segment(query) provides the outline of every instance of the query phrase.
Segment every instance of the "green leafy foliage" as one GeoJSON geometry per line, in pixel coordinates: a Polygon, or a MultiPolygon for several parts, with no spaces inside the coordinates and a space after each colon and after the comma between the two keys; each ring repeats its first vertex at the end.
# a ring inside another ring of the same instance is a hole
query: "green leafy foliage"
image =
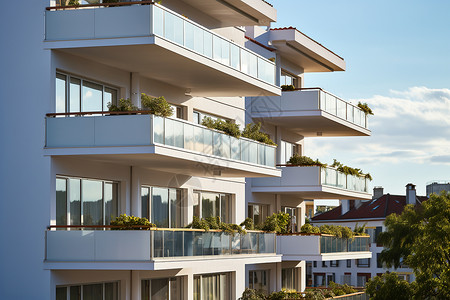
{"type": "MultiPolygon", "coordinates": [[[[366,236],[368,235],[363,230],[362,234],[361,232],[356,232],[352,231],[349,227],[337,225],[323,225],[319,227],[316,227],[310,224],[306,223],[301,227],[300,231],[301,233],[312,234],[327,234],[342,238],[351,239],[355,236],[366,236]]],[[[365,228],[365,225],[362,227],[365,228]]]]}
{"type": "Polygon", "coordinates": [[[350,286],[346,284],[343,284],[343,285],[332,282],[330,282],[329,287],[330,287],[332,292],[335,296],[339,296],[349,294],[356,293],[357,291],[350,286]]]}
{"type": "Polygon", "coordinates": [[[137,107],[133,105],[131,99],[128,98],[126,99],[121,98],[118,102],[118,105],[112,104],[110,101],[107,105],[109,111],[112,112],[122,112],[133,111],[137,111],[138,109],[137,107]]]}
{"type": "Polygon", "coordinates": [[[102,3],[117,3],[121,1],[118,0],[103,0],[102,3]]]}
{"type": "Polygon", "coordinates": [[[208,217],[204,219],[201,219],[194,215],[192,223],[188,224],[185,228],[202,229],[206,231],[213,230],[220,230],[232,234],[238,233],[241,234],[246,234],[246,232],[241,226],[236,224],[228,223],[221,222],[220,217],[208,217]]]}
{"type": "Polygon", "coordinates": [[[368,105],[369,104],[365,103],[358,102],[357,106],[367,115],[374,115],[373,111],[371,109],[368,105]]]}
{"type": "Polygon", "coordinates": [[[407,205],[401,215],[391,214],[385,220],[386,231],[380,234],[377,241],[385,247],[380,258],[388,267],[399,267],[402,261],[415,271],[416,280],[415,297],[419,299],[450,299],[450,194],[443,191],[440,195],[432,194],[428,200],[423,202],[421,206],[407,205]]]}
{"type": "Polygon", "coordinates": [[[344,165],[335,159],[333,161],[333,164],[330,166],[336,168],[338,171],[343,173],[347,175],[350,175],[364,177],[370,180],[372,180],[370,173],[364,174],[361,169],[357,168],[347,167],[349,166],[344,165]]]}
{"type": "Polygon", "coordinates": [[[80,4],[79,0],[69,0],[67,4],[69,6],[79,6],[80,4]]]}
{"type": "Polygon", "coordinates": [[[295,89],[294,85],[281,85],[282,92],[283,91],[294,91],[295,89]]]}
{"type": "Polygon", "coordinates": [[[277,146],[270,138],[268,134],[261,132],[261,123],[259,122],[255,124],[251,123],[247,124],[242,132],[243,137],[258,141],[265,144],[277,146]]]}
{"type": "MultiPolygon", "coordinates": [[[[393,299],[400,300],[407,300],[411,299],[414,294],[415,284],[410,284],[406,281],[399,278],[397,274],[395,272],[391,273],[385,273],[380,276],[375,277],[370,279],[366,284],[366,293],[370,295],[370,300],[389,300],[393,299]]],[[[422,299],[431,299],[429,298],[419,298],[422,299]]],[[[445,299],[443,298],[436,298],[439,299],[445,299]]]]}
{"type": "Polygon", "coordinates": [[[300,231],[301,233],[312,234],[318,234],[320,233],[320,229],[319,228],[312,225],[308,223],[305,223],[305,224],[301,226],[300,231]]]}
{"type": "Polygon", "coordinates": [[[290,218],[289,214],[282,212],[278,212],[280,213],[273,213],[272,216],[267,217],[263,224],[263,225],[261,229],[268,232],[274,232],[283,234],[291,232],[290,231],[290,218]]]}
{"type": "Polygon", "coordinates": [[[240,225],[241,227],[245,227],[246,230],[254,230],[255,228],[255,227],[253,219],[249,218],[246,218],[240,225]]]}
{"type": "Polygon", "coordinates": [[[314,166],[325,167],[328,165],[321,163],[317,158],[315,161],[309,157],[307,156],[302,156],[296,153],[288,160],[287,164],[291,165],[300,166],[314,166]]]}
{"type": "Polygon", "coordinates": [[[119,228],[112,228],[112,230],[147,230],[151,229],[148,227],[156,227],[156,225],[149,222],[149,220],[145,218],[142,218],[133,216],[129,216],[125,214],[121,214],[121,215],[111,222],[111,225],[116,226],[122,226],[119,228]],[[141,225],[146,227],[137,227],[141,225]]]}
{"type": "Polygon", "coordinates": [[[305,294],[305,299],[312,300],[324,300],[325,298],[324,291],[317,289],[313,289],[311,290],[307,290],[305,294]]]}
{"type": "Polygon", "coordinates": [[[159,97],[153,97],[149,96],[142,92],[141,97],[141,101],[142,109],[150,111],[150,113],[159,116],[164,117],[168,117],[172,116],[174,112],[173,109],[163,96],[159,97]]]}
{"type": "Polygon", "coordinates": [[[357,222],[353,231],[356,236],[365,236],[369,235],[365,232],[367,223],[363,224],[364,225],[359,226],[357,222]]]}
{"type": "Polygon", "coordinates": [[[241,132],[238,124],[232,123],[232,122],[227,120],[227,121],[219,119],[213,119],[210,117],[204,117],[202,121],[202,125],[212,129],[215,129],[223,132],[227,134],[228,135],[238,138],[241,136],[241,132]]]}
{"type": "Polygon", "coordinates": [[[282,289],[281,291],[273,292],[267,296],[264,292],[258,291],[254,289],[246,288],[243,293],[239,300],[275,300],[296,299],[303,299],[303,297],[298,292],[294,290],[290,290],[282,289]]]}

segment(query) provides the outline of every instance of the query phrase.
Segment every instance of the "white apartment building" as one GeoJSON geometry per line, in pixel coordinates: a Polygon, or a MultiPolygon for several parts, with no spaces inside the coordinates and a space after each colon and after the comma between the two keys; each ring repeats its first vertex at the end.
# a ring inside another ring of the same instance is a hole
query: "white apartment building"
{"type": "Polygon", "coordinates": [[[428,198],[424,196],[416,196],[416,190],[413,184],[406,185],[406,195],[399,195],[383,194],[383,187],[378,187],[374,188],[373,199],[368,201],[342,200],[340,206],[331,211],[315,216],[311,221],[312,225],[319,226],[325,224],[333,224],[347,226],[353,229],[357,226],[361,226],[366,224],[366,231],[370,236],[370,250],[372,253],[372,258],[362,259],[356,259],[338,260],[326,262],[311,262],[312,268],[311,274],[312,286],[328,286],[331,281],[341,284],[346,284],[359,287],[364,287],[367,281],[371,278],[387,272],[396,272],[401,278],[410,282],[415,280],[413,270],[402,264],[398,269],[388,268],[378,260],[383,249],[382,245],[376,243],[376,239],[379,233],[385,231],[384,221],[388,215],[395,213],[400,215],[406,204],[420,204],[428,198]]]}
{"type": "Polygon", "coordinates": [[[320,89],[303,89],[303,74],[311,72],[345,71],[345,63],[342,58],[294,28],[266,29],[276,18],[276,9],[263,0],[163,0],[161,4],[145,1],[110,3],[80,0],[80,5],[63,7],[60,0],[3,1],[1,24],[2,52],[0,97],[4,108],[1,112],[1,162],[0,209],[2,226],[0,256],[0,299],[111,299],[115,300],[174,299],[238,299],[246,287],[264,289],[269,292],[286,288],[305,289],[305,260],[324,261],[351,258],[368,258],[371,254],[364,247],[325,249],[329,237],[296,235],[278,236],[272,233],[252,232],[240,235],[182,229],[194,217],[219,216],[225,221],[239,224],[248,216],[260,223],[268,214],[283,210],[295,216],[293,228],[296,232],[304,222],[305,199],[370,199],[367,182],[359,178],[351,178],[329,168],[283,166],[293,153],[302,154],[304,137],[370,135],[366,116],[357,107],[320,89]],[[271,146],[243,138],[237,139],[200,125],[203,115],[232,120],[242,127],[250,121],[258,121],[279,147],[271,146]],[[154,97],[164,96],[175,109],[174,117],[165,118],[147,114],[109,115],[107,105],[129,97],[135,106],[141,107],[141,92],[154,97]],[[142,231],[105,230],[112,219],[123,213],[148,218],[158,226],[158,230],[142,231]],[[280,92],[282,84],[292,84],[298,89],[291,92],[280,92]]]}

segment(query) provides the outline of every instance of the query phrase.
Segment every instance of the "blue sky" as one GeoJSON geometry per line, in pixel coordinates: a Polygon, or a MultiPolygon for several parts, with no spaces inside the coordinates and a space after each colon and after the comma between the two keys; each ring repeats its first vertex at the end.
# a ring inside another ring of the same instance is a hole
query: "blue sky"
{"type": "Polygon", "coordinates": [[[375,114],[369,121],[372,137],[309,138],[305,140],[305,154],[329,163],[335,158],[347,165],[360,168],[371,173],[374,179],[371,186],[384,186],[385,193],[404,194],[406,184],[410,182],[417,184],[418,195],[424,195],[426,183],[432,180],[450,180],[450,5],[450,1],[443,0],[417,1],[405,1],[321,0],[315,1],[293,0],[271,0],[278,12],[278,22],[271,27],[293,26],[346,59],[347,68],[346,72],[305,74],[305,87],[320,87],[355,104],[360,101],[369,103],[375,114]]]}

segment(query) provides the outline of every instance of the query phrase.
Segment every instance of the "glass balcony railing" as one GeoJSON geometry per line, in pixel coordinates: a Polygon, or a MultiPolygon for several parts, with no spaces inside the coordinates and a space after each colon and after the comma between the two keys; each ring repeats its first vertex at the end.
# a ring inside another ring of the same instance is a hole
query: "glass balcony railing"
{"type": "Polygon", "coordinates": [[[366,115],[361,109],[356,106],[341,99],[325,91],[320,90],[320,99],[319,104],[321,109],[333,115],[365,128],[368,128],[368,120],[366,115]]]}
{"type": "Polygon", "coordinates": [[[275,159],[276,147],[264,144],[251,140],[243,138],[236,138],[200,125],[189,123],[184,121],[153,116],[154,134],[154,143],[158,143],[194,151],[209,155],[248,162],[273,167],[275,167],[275,159]]]}
{"type": "Polygon", "coordinates": [[[341,238],[333,236],[326,236],[322,235],[320,238],[320,249],[321,253],[325,253],[348,252],[365,252],[369,251],[370,241],[370,237],[354,237],[353,239],[349,239],[341,238]]]}
{"type": "Polygon", "coordinates": [[[248,232],[245,234],[232,234],[221,232],[187,231],[185,230],[180,231],[162,230],[152,231],[152,257],[159,258],[198,256],[228,255],[239,254],[272,254],[276,253],[276,233],[248,232]]]}
{"type": "Polygon", "coordinates": [[[368,192],[368,179],[360,176],[348,175],[331,168],[325,167],[321,167],[321,184],[340,188],[350,190],[361,192],[368,192]]]}
{"type": "Polygon", "coordinates": [[[238,70],[250,76],[258,78],[271,84],[275,84],[275,64],[268,60],[224,38],[201,26],[159,5],[153,5],[153,34],[158,35],[218,62],[238,70]]]}

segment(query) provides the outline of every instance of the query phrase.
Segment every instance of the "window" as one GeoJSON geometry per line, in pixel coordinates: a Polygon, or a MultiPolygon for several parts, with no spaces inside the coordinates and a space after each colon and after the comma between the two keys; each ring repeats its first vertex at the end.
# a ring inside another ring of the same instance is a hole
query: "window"
{"type": "Polygon", "coordinates": [[[148,219],[158,227],[163,228],[178,228],[182,226],[182,213],[181,209],[182,197],[182,191],[179,189],[142,186],[141,189],[141,200],[142,216],[148,219]]]}
{"type": "Polygon", "coordinates": [[[351,273],[344,273],[346,274],[342,275],[342,284],[343,284],[351,285],[351,273]]]}
{"type": "Polygon", "coordinates": [[[326,261],[322,261],[322,267],[325,268],[327,267],[326,261]]]}
{"type": "Polygon", "coordinates": [[[249,271],[249,288],[252,289],[265,293],[267,296],[269,293],[269,270],[260,270],[256,271],[249,271]]]}
{"type": "Polygon", "coordinates": [[[281,164],[285,164],[295,153],[298,153],[298,145],[284,141],[281,141],[280,150],[278,151],[281,151],[281,164]]]}
{"type": "Polygon", "coordinates": [[[371,274],[369,273],[357,273],[357,287],[365,287],[366,284],[371,277],[371,274]]]}
{"type": "Polygon", "coordinates": [[[325,273],[314,273],[314,285],[315,287],[319,287],[326,286],[325,275],[325,273]]]}
{"type": "Polygon", "coordinates": [[[56,73],[56,107],[55,109],[57,113],[74,112],[106,111],[108,110],[107,103],[116,103],[117,101],[118,90],[112,87],[106,86],[102,84],[80,78],[68,74],[56,73]]]}
{"type": "Polygon", "coordinates": [[[181,277],[174,277],[172,278],[165,278],[146,280],[141,280],[141,300],[164,300],[168,299],[173,300],[178,300],[182,299],[183,294],[182,279],[181,277]]]}
{"type": "Polygon", "coordinates": [[[269,209],[269,205],[257,204],[249,204],[248,207],[248,217],[252,219],[254,224],[255,225],[259,225],[263,224],[265,220],[268,216],[269,209]]]}
{"type": "Polygon", "coordinates": [[[378,246],[382,246],[382,245],[378,243],[377,240],[379,235],[382,231],[382,227],[381,226],[377,226],[375,229],[375,242],[377,242],[377,247],[378,246]]]}
{"type": "Polygon", "coordinates": [[[330,261],[330,267],[339,267],[339,261],[337,260],[333,261],[330,261]]]}
{"type": "Polygon", "coordinates": [[[292,85],[296,86],[296,84],[297,78],[295,76],[291,75],[288,73],[284,71],[282,71],[281,76],[281,85],[292,85]]]}
{"type": "Polygon", "coordinates": [[[56,287],[56,300],[98,300],[98,299],[105,300],[120,300],[119,291],[119,282],[108,282],[106,283],[85,284],[81,285],[59,286],[56,287]]]}
{"type": "Polygon", "coordinates": [[[226,119],[221,117],[217,116],[202,112],[197,111],[193,111],[193,122],[197,124],[201,124],[203,119],[206,117],[208,117],[214,120],[218,120],[217,119],[221,120],[226,121],[226,119]]]}
{"type": "Polygon", "coordinates": [[[290,216],[290,225],[292,232],[296,232],[297,230],[297,208],[295,207],[290,207],[282,206],[282,211],[286,213],[290,216]]]}
{"type": "Polygon", "coordinates": [[[366,268],[370,267],[370,258],[365,258],[367,259],[357,259],[357,267],[366,267],[366,268]]]}
{"type": "Polygon", "coordinates": [[[183,108],[183,107],[175,105],[171,105],[173,104],[170,105],[173,110],[173,113],[172,117],[175,117],[179,119],[184,119],[183,108]]]}
{"type": "Polygon", "coordinates": [[[230,300],[231,298],[230,287],[231,289],[230,281],[230,277],[229,273],[220,274],[200,275],[194,276],[194,300],[230,300]]]}
{"type": "Polygon", "coordinates": [[[107,225],[118,216],[118,182],[100,180],[75,178],[71,177],[62,177],[58,176],[56,179],[56,225],[107,225]]]}
{"type": "Polygon", "coordinates": [[[231,195],[227,194],[216,193],[210,192],[202,192],[196,191],[193,198],[194,200],[194,215],[200,218],[215,217],[220,217],[221,221],[229,223],[231,220],[231,195]]]}
{"type": "Polygon", "coordinates": [[[297,276],[297,269],[295,268],[283,268],[282,271],[282,288],[285,289],[293,289],[298,290],[297,281],[298,283],[297,276]]]}
{"type": "Polygon", "coordinates": [[[347,259],[347,268],[351,268],[352,262],[351,264],[352,260],[348,259],[347,259]]]}
{"type": "Polygon", "coordinates": [[[317,261],[313,261],[313,267],[316,268],[317,266],[317,261]]]}
{"type": "Polygon", "coordinates": [[[377,253],[377,268],[383,268],[383,265],[380,259],[380,253],[377,253]]]}

